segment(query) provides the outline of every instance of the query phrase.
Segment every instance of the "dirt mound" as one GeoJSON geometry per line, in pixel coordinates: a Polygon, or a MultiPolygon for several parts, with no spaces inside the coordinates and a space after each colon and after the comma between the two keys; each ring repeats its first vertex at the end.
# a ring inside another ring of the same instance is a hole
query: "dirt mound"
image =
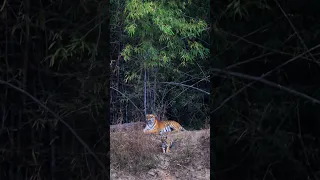
{"type": "Polygon", "coordinates": [[[145,125],[145,122],[135,122],[131,123],[128,123],[113,125],[110,126],[110,132],[122,132],[133,131],[137,131],[141,130],[142,131],[145,125]]]}
{"type": "Polygon", "coordinates": [[[111,132],[111,179],[125,179],[136,180],[153,179],[158,180],[163,179],[167,180],[182,179],[196,179],[203,180],[210,179],[210,129],[194,131],[188,131],[173,133],[170,135],[175,141],[170,153],[163,154],[161,150],[161,144],[160,137],[156,135],[144,135],[141,131],[111,132]]]}

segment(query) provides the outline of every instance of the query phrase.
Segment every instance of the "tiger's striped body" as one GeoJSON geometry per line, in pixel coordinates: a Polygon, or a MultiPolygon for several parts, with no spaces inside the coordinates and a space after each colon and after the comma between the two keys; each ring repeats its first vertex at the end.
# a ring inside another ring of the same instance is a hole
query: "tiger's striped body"
{"type": "Polygon", "coordinates": [[[185,131],[185,130],[178,122],[174,121],[161,121],[157,119],[155,115],[151,114],[147,114],[146,117],[146,126],[143,131],[146,134],[159,134],[161,137],[162,149],[164,153],[167,152],[169,152],[173,142],[164,134],[166,134],[170,132],[177,131],[185,131]]]}
{"type": "Polygon", "coordinates": [[[163,135],[161,134],[173,131],[185,131],[185,130],[180,124],[175,121],[169,121],[171,120],[165,121],[161,121],[157,119],[155,115],[151,114],[147,114],[146,117],[146,122],[147,122],[146,126],[143,131],[146,134],[158,134],[163,135]]]}

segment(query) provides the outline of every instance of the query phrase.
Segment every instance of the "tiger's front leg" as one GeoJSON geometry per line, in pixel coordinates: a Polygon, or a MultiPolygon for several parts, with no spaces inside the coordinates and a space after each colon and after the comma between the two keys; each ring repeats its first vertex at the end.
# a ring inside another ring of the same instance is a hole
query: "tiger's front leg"
{"type": "Polygon", "coordinates": [[[166,151],[167,153],[170,152],[170,145],[167,144],[167,148],[166,151]]]}
{"type": "Polygon", "coordinates": [[[162,142],[162,149],[163,153],[166,153],[166,142],[162,142]]]}
{"type": "Polygon", "coordinates": [[[162,149],[163,153],[167,153],[170,152],[170,148],[172,144],[172,142],[170,138],[169,139],[167,135],[161,135],[162,149]]]}
{"type": "Polygon", "coordinates": [[[165,148],[162,148],[164,154],[165,152],[166,154],[166,152],[165,148]]]}
{"type": "Polygon", "coordinates": [[[167,136],[162,134],[161,137],[162,149],[163,153],[166,153],[168,148],[167,137],[167,136]]]}

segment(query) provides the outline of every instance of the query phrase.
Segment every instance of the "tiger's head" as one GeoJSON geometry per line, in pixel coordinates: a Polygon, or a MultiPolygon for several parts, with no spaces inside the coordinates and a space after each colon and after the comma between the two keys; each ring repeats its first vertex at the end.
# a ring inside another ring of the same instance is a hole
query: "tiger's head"
{"type": "Polygon", "coordinates": [[[143,131],[145,133],[151,132],[155,126],[156,116],[153,114],[147,114],[146,117],[146,125],[143,131]]]}
{"type": "Polygon", "coordinates": [[[157,117],[153,114],[147,114],[146,117],[146,123],[149,125],[153,124],[155,122],[156,118],[157,117]]]}

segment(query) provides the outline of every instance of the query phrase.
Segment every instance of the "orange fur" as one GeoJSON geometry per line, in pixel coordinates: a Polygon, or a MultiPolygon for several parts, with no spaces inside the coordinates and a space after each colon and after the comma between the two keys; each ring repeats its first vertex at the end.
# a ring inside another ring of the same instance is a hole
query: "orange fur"
{"type": "Polygon", "coordinates": [[[165,135],[162,134],[167,133],[174,131],[183,131],[185,130],[178,122],[174,121],[169,121],[171,120],[166,121],[162,121],[158,120],[156,116],[153,114],[147,114],[146,117],[146,124],[147,122],[145,129],[142,131],[146,134],[160,134],[161,136],[162,149],[163,153],[170,152],[170,148],[173,142],[172,140],[165,135]]]}
{"type": "Polygon", "coordinates": [[[144,133],[147,134],[162,134],[162,131],[169,127],[173,129],[172,131],[178,131],[185,130],[178,122],[170,120],[165,121],[161,121],[157,119],[157,117],[153,114],[147,114],[146,117],[147,124],[144,130],[144,133]],[[148,123],[150,123],[150,125],[148,128],[148,123]],[[152,124],[152,128],[151,126],[152,124]]]}

